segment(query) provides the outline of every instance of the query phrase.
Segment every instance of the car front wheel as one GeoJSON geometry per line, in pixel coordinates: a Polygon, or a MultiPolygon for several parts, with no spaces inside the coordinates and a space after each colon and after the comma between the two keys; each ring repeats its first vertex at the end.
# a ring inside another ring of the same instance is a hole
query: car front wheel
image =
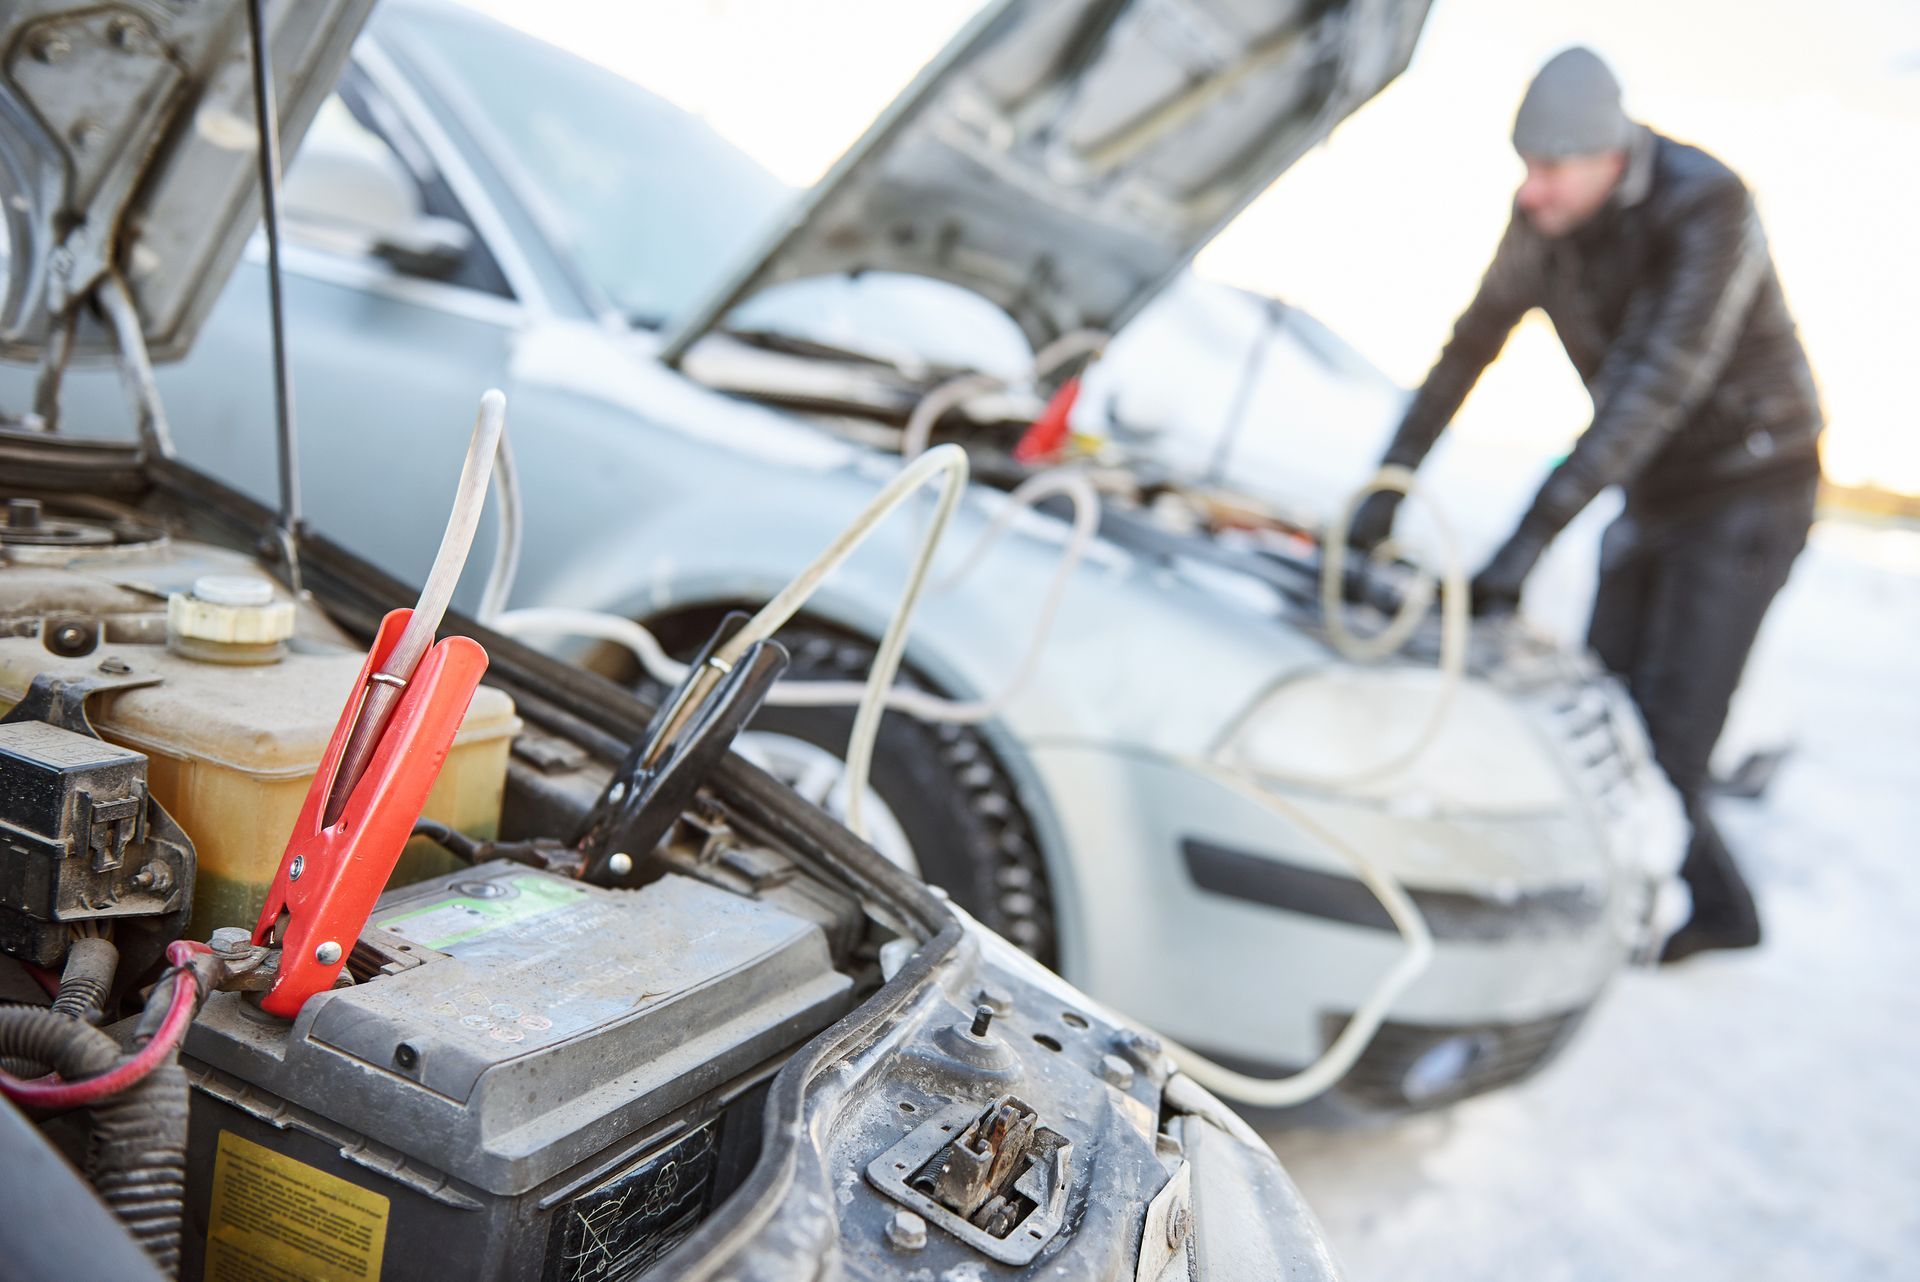
{"type": "MultiPolygon", "coordinates": [[[[1014,784],[977,728],[925,721],[891,710],[882,720],[863,808],[868,816],[869,840],[881,854],[947,891],[962,908],[1045,964],[1056,961],[1053,901],[1032,826],[1018,801],[1014,784]]],[[[856,711],[851,707],[788,707],[765,706],[737,741],[740,752],[837,817],[845,814],[844,757],[856,711]]],[[[777,635],[793,656],[786,680],[863,681],[876,651],[869,642],[810,625],[793,625],[777,635]]],[[[903,669],[900,681],[918,685],[903,669]]]]}

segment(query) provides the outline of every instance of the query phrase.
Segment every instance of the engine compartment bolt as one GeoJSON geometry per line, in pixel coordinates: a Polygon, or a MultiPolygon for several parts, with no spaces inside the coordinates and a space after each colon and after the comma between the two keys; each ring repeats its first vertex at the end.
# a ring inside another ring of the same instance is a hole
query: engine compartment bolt
{"type": "Polygon", "coordinates": [[[1104,1054],[1100,1063],[1100,1075],[1104,1081],[1122,1091],[1128,1090],[1133,1084],[1135,1077],[1134,1069],[1125,1061],[1113,1054],[1104,1054]]]}
{"type": "Polygon", "coordinates": [[[43,624],[44,634],[43,643],[50,652],[62,657],[75,658],[86,655],[97,647],[97,624],[75,620],[64,621],[50,618],[43,624]]]}
{"type": "Polygon", "coordinates": [[[166,865],[157,861],[148,861],[132,879],[132,884],[136,890],[166,894],[172,887],[172,873],[166,865]]]}
{"type": "Polygon", "coordinates": [[[971,1026],[969,1030],[972,1036],[982,1038],[987,1035],[995,1012],[991,1006],[983,1004],[976,1007],[971,1026]]]}
{"type": "Polygon", "coordinates": [[[624,852],[616,852],[609,857],[608,866],[611,872],[617,876],[625,876],[631,873],[634,865],[632,857],[624,852]]]}
{"type": "Polygon", "coordinates": [[[1164,1045],[1155,1034],[1125,1027],[1114,1037],[1113,1044],[1118,1053],[1138,1068],[1150,1071],[1158,1064],[1164,1052],[1164,1045]]]}
{"type": "Polygon", "coordinates": [[[1177,1249],[1181,1247],[1187,1238],[1191,1222],[1191,1212],[1184,1202],[1175,1205],[1169,1212],[1166,1228],[1167,1243],[1170,1248],[1177,1249]]]}
{"type": "Polygon", "coordinates": [[[325,941],[316,950],[315,956],[318,963],[322,965],[333,965],[341,959],[342,953],[341,947],[336,941],[325,941]]]}
{"type": "Polygon", "coordinates": [[[296,856],[288,867],[288,878],[290,882],[298,880],[304,871],[304,856],[296,856]]]}
{"type": "Polygon", "coordinates": [[[34,529],[40,526],[43,512],[42,502],[35,499],[16,498],[8,501],[6,514],[8,527],[15,529],[34,529]]]}
{"type": "Polygon", "coordinates": [[[114,47],[124,52],[135,52],[140,51],[145,33],[135,20],[125,17],[119,17],[110,21],[107,30],[108,38],[114,47]]]}
{"type": "Polygon", "coordinates": [[[60,63],[71,51],[71,46],[65,38],[57,34],[45,33],[34,37],[29,46],[30,55],[37,61],[50,65],[60,63]]]}
{"type": "Polygon", "coordinates": [[[926,1224],[921,1216],[911,1211],[899,1210],[894,1213],[887,1226],[887,1237],[894,1247],[903,1251],[916,1251],[925,1247],[927,1242],[926,1224]]]}
{"type": "Polygon", "coordinates": [[[108,136],[108,132],[104,125],[88,119],[80,119],[68,131],[68,141],[77,150],[86,151],[104,142],[108,136]]]}

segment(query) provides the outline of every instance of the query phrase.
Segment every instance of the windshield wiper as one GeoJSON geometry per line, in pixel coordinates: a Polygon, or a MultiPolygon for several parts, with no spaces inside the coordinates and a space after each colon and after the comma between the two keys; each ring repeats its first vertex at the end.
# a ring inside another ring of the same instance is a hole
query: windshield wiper
{"type": "Polygon", "coordinates": [[[853,363],[889,371],[916,383],[922,380],[917,373],[906,370],[898,362],[867,352],[771,329],[751,327],[720,327],[717,332],[735,340],[760,349],[788,355],[853,363]]]}

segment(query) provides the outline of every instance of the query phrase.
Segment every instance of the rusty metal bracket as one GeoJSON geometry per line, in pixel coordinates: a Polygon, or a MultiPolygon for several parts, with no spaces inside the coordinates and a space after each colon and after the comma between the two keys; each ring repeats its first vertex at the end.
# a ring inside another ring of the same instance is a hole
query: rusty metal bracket
{"type": "Polygon", "coordinates": [[[995,1261],[1018,1266],[1029,1264],[1058,1232],[1064,1220],[1072,1144],[1066,1137],[1040,1123],[1037,1112],[1013,1095],[1001,1095],[983,1109],[977,1103],[959,1102],[939,1111],[867,1165],[867,1180],[878,1190],[995,1261]]]}

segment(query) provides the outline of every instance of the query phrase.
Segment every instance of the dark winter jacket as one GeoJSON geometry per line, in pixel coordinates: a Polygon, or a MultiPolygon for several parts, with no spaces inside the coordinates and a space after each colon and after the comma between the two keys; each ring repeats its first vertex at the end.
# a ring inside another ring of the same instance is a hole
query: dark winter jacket
{"type": "Polygon", "coordinates": [[[1404,419],[1384,461],[1416,467],[1524,313],[1543,307],[1593,397],[1595,416],[1569,456],[1546,480],[1517,537],[1544,544],[1608,485],[1621,484],[1635,506],[1656,508],[1720,492],[1818,476],[1816,445],[1822,423],[1814,383],[1747,188],[1729,168],[1698,149],[1640,128],[1629,151],[1627,169],[1609,202],[1590,222],[1563,239],[1544,238],[1516,211],[1478,291],[1404,419]]]}

